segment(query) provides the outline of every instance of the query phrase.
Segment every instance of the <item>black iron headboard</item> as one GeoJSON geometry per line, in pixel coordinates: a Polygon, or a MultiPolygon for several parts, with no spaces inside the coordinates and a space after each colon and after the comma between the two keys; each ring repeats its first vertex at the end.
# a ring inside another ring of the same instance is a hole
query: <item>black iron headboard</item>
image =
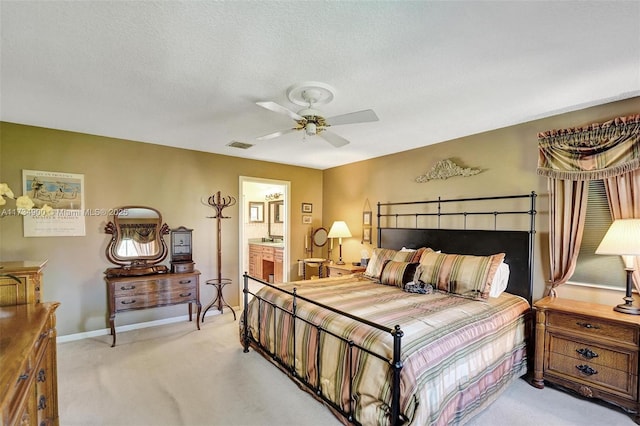
{"type": "Polygon", "coordinates": [[[509,264],[510,274],[506,291],[524,297],[531,305],[533,294],[533,266],[535,223],[535,209],[536,193],[523,195],[456,199],[440,199],[436,200],[394,203],[378,203],[377,217],[378,221],[378,247],[397,249],[427,247],[447,253],[474,255],[488,255],[505,252],[505,263],[509,264]],[[524,225],[520,219],[520,227],[527,226],[527,230],[498,229],[498,218],[504,215],[527,217],[528,221],[524,225]],[[467,229],[468,219],[474,216],[493,216],[493,229],[467,229]],[[440,228],[443,217],[460,217],[463,221],[463,229],[440,228]],[[508,200],[527,199],[531,200],[526,210],[513,209],[508,200]],[[507,204],[505,208],[490,211],[483,208],[483,204],[493,207],[497,204],[507,204]],[[437,222],[436,228],[419,226],[429,218],[437,222]],[[473,209],[474,203],[479,204],[481,209],[473,209]],[[444,207],[452,206],[455,211],[448,210],[444,207]],[[428,209],[437,208],[435,212],[428,209]]]}

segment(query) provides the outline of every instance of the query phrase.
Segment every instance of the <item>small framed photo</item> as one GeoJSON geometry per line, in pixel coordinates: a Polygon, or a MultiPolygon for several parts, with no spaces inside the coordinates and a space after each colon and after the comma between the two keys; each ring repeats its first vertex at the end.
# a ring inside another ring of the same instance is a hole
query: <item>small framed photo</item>
{"type": "Polygon", "coordinates": [[[312,222],[312,216],[310,215],[303,215],[302,218],[302,223],[305,224],[311,224],[312,222]]]}
{"type": "Polygon", "coordinates": [[[302,203],[302,208],[301,206],[302,213],[312,213],[312,204],[310,203],[302,203]]]}
{"type": "Polygon", "coordinates": [[[363,214],[363,225],[366,226],[371,226],[372,220],[372,212],[370,211],[364,211],[363,214]]]}
{"type": "Polygon", "coordinates": [[[371,243],[371,228],[369,227],[367,228],[363,228],[363,242],[370,243],[371,243]]]}

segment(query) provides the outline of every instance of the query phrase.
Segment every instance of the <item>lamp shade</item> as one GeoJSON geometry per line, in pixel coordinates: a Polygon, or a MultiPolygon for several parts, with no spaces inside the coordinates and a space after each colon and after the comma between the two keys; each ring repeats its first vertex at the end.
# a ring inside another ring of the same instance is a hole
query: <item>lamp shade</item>
{"type": "Polygon", "coordinates": [[[352,236],[352,235],[345,221],[335,221],[332,225],[328,234],[328,238],[347,238],[352,236]]]}
{"type": "Polygon", "coordinates": [[[595,252],[596,254],[605,255],[619,255],[626,256],[640,255],[640,219],[618,219],[613,222],[595,252]]]}

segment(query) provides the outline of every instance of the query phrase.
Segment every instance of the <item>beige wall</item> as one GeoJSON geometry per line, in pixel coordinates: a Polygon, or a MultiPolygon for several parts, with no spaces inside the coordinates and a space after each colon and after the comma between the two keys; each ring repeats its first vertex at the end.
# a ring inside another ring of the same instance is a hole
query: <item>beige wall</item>
{"type": "MultiPolygon", "coordinates": [[[[548,204],[546,179],[536,175],[537,155],[537,134],[542,131],[582,126],[592,123],[603,122],[615,117],[636,114],[640,111],[640,97],[547,118],[383,157],[325,170],[324,175],[324,197],[325,208],[323,215],[326,224],[330,224],[335,220],[346,220],[354,237],[343,241],[343,258],[347,261],[359,260],[361,249],[371,250],[375,245],[375,232],[373,245],[360,244],[362,212],[366,198],[373,209],[375,226],[376,203],[434,199],[440,196],[444,198],[467,197],[538,193],[537,204],[534,299],[540,298],[543,294],[548,273],[548,204]],[[469,177],[459,177],[416,184],[415,178],[430,170],[437,161],[448,158],[454,159],[460,166],[483,169],[482,173],[469,177]]],[[[562,296],[579,298],[609,304],[618,304],[623,296],[620,292],[564,286],[560,292],[562,296]]]]}
{"type": "MultiPolygon", "coordinates": [[[[194,259],[205,279],[215,276],[215,224],[206,217],[212,213],[199,200],[218,191],[239,198],[239,176],[291,181],[291,229],[290,276],[297,277],[296,260],[303,255],[303,234],[310,232],[310,226],[301,224],[301,202],[313,203],[313,229],[324,225],[328,230],[334,220],[346,220],[355,237],[342,241],[345,261],[359,260],[363,247],[360,243],[362,209],[367,198],[373,211],[377,202],[431,199],[439,196],[448,197],[501,195],[538,192],[535,283],[534,298],[542,297],[547,271],[547,213],[546,180],[536,175],[537,132],[579,126],[640,112],[640,98],[636,98],[555,116],[422,148],[322,171],[75,133],[0,122],[0,182],[7,182],[19,195],[22,168],[85,174],[86,208],[110,208],[130,204],[147,205],[159,209],[170,228],[183,225],[194,229],[194,259]],[[414,178],[426,172],[438,161],[450,157],[463,166],[483,169],[482,173],[471,177],[416,183],[414,178]]],[[[0,260],[49,259],[44,282],[44,299],[63,302],[58,314],[59,335],[104,329],[106,325],[106,291],[102,276],[108,265],[104,253],[108,239],[103,230],[108,217],[86,217],[86,237],[23,238],[21,218],[10,217],[0,220],[0,260]]],[[[238,210],[233,208],[229,212],[232,218],[223,222],[223,270],[225,276],[239,277],[238,210]]],[[[118,316],[117,325],[185,315],[185,306],[166,308],[126,313],[118,316]]],[[[619,292],[565,286],[560,295],[616,305],[623,295],[619,292]]],[[[225,296],[233,305],[238,303],[238,286],[226,289],[225,296]]],[[[212,289],[201,284],[203,305],[211,299],[212,289]]]]}
{"type": "MultiPolygon", "coordinates": [[[[321,222],[322,202],[322,171],[135,142],[0,122],[0,182],[5,182],[20,195],[22,169],[52,171],[85,174],[85,208],[98,209],[129,205],[144,205],[154,207],[162,213],[164,221],[172,228],[182,225],[194,229],[194,260],[202,275],[202,281],[217,276],[215,221],[205,218],[214,212],[199,201],[220,190],[223,196],[231,195],[239,199],[239,175],[290,181],[292,206],[299,206],[303,202],[315,203],[314,219],[321,222]]],[[[59,300],[62,304],[57,313],[59,334],[63,335],[106,328],[106,290],[102,272],[109,266],[104,253],[109,238],[103,231],[108,216],[86,217],[86,237],[51,237],[23,238],[22,218],[6,217],[0,221],[0,260],[48,259],[44,282],[44,300],[59,300]]],[[[233,306],[239,303],[237,280],[239,276],[239,211],[237,206],[224,211],[232,219],[222,220],[222,275],[234,278],[234,286],[225,287],[225,297],[233,306]]],[[[115,324],[121,325],[185,315],[185,305],[119,314],[115,324]]],[[[304,253],[302,237],[291,240],[291,277],[297,276],[296,260],[304,253]]],[[[302,224],[300,209],[292,208],[291,235],[302,235],[307,229],[302,224]]],[[[213,296],[212,287],[201,284],[201,300],[204,306],[213,296]]]]}

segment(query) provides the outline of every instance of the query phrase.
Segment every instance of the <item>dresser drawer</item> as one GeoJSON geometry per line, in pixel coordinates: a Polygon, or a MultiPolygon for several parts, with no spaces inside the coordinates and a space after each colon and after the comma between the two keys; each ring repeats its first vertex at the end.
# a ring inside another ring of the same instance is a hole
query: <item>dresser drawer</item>
{"type": "Polygon", "coordinates": [[[115,283],[114,288],[114,294],[116,298],[121,297],[129,297],[151,293],[167,291],[171,289],[180,289],[178,288],[194,289],[196,285],[196,279],[193,277],[179,277],[181,278],[157,279],[153,279],[142,281],[132,281],[119,283],[115,283]]]}
{"type": "Polygon", "coordinates": [[[558,336],[550,333],[549,338],[549,352],[555,353],[575,359],[577,363],[588,363],[589,365],[598,366],[604,365],[612,369],[619,370],[632,375],[637,375],[637,352],[618,350],[591,343],[558,336]]]}
{"type": "Polygon", "coordinates": [[[578,332],[612,340],[617,342],[633,344],[638,344],[638,327],[630,326],[616,323],[616,324],[601,320],[597,318],[574,315],[552,311],[547,313],[547,326],[561,328],[570,331],[578,332]]]}
{"type": "Polygon", "coordinates": [[[164,286],[160,291],[142,291],[138,286],[130,292],[140,290],[138,293],[126,294],[115,298],[116,307],[116,311],[135,309],[181,303],[192,301],[197,301],[196,283],[190,283],[188,284],[180,284],[172,286],[164,286]]]}
{"type": "Polygon", "coordinates": [[[604,365],[598,365],[588,361],[581,361],[571,357],[556,353],[551,352],[549,356],[547,370],[549,374],[558,374],[568,376],[569,380],[578,381],[593,387],[598,388],[607,392],[615,392],[627,398],[636,399],[637,393],[637,376],[629,374],[624,371],[611,368],[604,365]]]}

